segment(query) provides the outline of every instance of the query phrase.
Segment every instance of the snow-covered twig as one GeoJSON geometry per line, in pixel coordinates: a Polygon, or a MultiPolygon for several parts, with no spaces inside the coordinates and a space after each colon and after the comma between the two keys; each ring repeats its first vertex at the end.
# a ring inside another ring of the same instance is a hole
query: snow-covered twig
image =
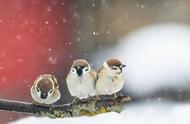
{"type": "Polygon", "coordinates": [[[127,96],[120,96],[113,101],[112,99],[105,98],[98,101],[91,100],[91,101],[86,100],[80,101],[75,104],[65,104],[57,106],[49,106],[39,105],[35,105],[31,103],[15,101],[0,99],[0,110],[11,111],[19,112],[41,116],[45,116],[53,118],[73,117],[82,116],[82,115],[91,116],[101,113],[109,112],[113,111],[117,112],[121,112],[123,107],[125,104],[126,103],[131,100],[131,98],[127,96]]]}

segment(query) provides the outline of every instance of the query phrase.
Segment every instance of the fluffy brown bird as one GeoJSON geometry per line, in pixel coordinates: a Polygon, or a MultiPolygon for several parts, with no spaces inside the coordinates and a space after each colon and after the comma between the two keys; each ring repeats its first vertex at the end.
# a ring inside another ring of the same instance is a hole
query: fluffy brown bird
{"type": "Polygon", "coordinates": [[[53,75],[47,74],[43,74],[39,76],[38,76],[30,90],[31,91],[31,95],[35,103],[36,102],[42,104],[51,104],[55,102],[60,99],[61,95],[60,96],[59,88],[57,80],[53,75]]]}
{"type": "Polygon", "coordinates": [[[124,84],[125,81],[123,72],[123,68],[126,67],[124,64],[122,64],[120,60],[113,58],[106,60],[101,67],[98,72],[98,79],[96,83],[97,97],[97,99],[99,95],[109,95],[113,94],[114,96],[114,101],[116,97],[117,97],[116,94],[118,92],[123,88],[124,84]]]}
{"type": "Polygon", "coordinates": [[[94,96],[95,94],[95,82],[97,77],[96,73],[91,67],[89,63],[84,59],[78,59],[73,62],[73,63],[69,73],[66,79],[67,86],[70,93],[73,97],[81,99],[85,99],[91,96],[94,96]]]}

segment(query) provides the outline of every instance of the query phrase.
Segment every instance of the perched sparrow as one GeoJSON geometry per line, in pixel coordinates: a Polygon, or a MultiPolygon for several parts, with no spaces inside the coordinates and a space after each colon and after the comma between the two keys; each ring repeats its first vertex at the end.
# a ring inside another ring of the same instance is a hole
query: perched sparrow
{"type": "Polygon", "coordinates": [[[74,98],[73,102],[77,99],[75,98],[84,99],[85,99],[89,97],[90,96],[94,96],[95,94],[95,82],[97,77],[96,73],[93,69],[92,70],[90,65],[86,60],[82,59],[78,59],[73,62],[73,63],[69,73],[66,79],[67,86],[70,93],[74,98]]]}
{"type": "Polygon", "coordinates": [[[59,88],[57,80],[53,75],[48,74],[45,74],[38,76],[30,90],[31,91],[31,95],[35,103],[36,102],[42,104],[51,104],[55,102],[60,99],[61,94],[60,96],[59,88]]]}
{"type": "Polygon", "coordinates": [[[111,58],[104,62],[100,69],[99,68],[98,74],[98,78],[96,83],[97,97],[98,98],[99,98],[98,95],[109,95],[113,94],[114,96],[114,101],[116,97],[116,93],[120,91],[124,85],[125,80],[124,77],[122,70],[125,66],[125,65],[121,63],[118,59],[111,58]]]}

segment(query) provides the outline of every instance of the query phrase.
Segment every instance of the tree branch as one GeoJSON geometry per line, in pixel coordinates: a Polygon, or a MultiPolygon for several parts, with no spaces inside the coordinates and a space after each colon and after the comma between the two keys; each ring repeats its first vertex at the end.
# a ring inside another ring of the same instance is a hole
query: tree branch
{"type": "Polygon", "coordinates": [[[49,106],[39,105],[35,105],[31,103],[15,101],[7,100],[0,99],[0,110],[11,111],[20,112],[28,114],[32,114],[40,116],[45,116],[53,118],[73,117],[82,116],[82,115],[91,116],[101,113],[104,113],[113,111],[117,112],[121,112],[123,107],[125,104],[127,102],[131,100],[131,98],[127,96],[120,96],[114,101],[111,99],[102,99],[98,101],[90,101],[86,100],[80,101],[75,104],[65,104],[57,106],[49,106]]]}

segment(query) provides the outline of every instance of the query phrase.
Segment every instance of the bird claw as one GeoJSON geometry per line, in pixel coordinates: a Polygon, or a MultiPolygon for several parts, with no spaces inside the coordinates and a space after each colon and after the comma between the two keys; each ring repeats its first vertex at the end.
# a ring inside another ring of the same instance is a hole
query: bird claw
{"type": "Polygon", "coordinates": [[[118,103],[118,102],[117,99],[116,101],[117,97],[116,93],[113,94],[113,99],[114,105],[118,103]]]}
{"type": "Polygon", "coordinates": [[[96,99],[94,100],[99,101],[100,99],[99,95],[96,95],[96,99]]]}
{"type": "Polygon", "coordinates": [[[79,101],[80,100],[76,97],[75,96],[71,103],[72,105],[76,105],[79,101]]]}

